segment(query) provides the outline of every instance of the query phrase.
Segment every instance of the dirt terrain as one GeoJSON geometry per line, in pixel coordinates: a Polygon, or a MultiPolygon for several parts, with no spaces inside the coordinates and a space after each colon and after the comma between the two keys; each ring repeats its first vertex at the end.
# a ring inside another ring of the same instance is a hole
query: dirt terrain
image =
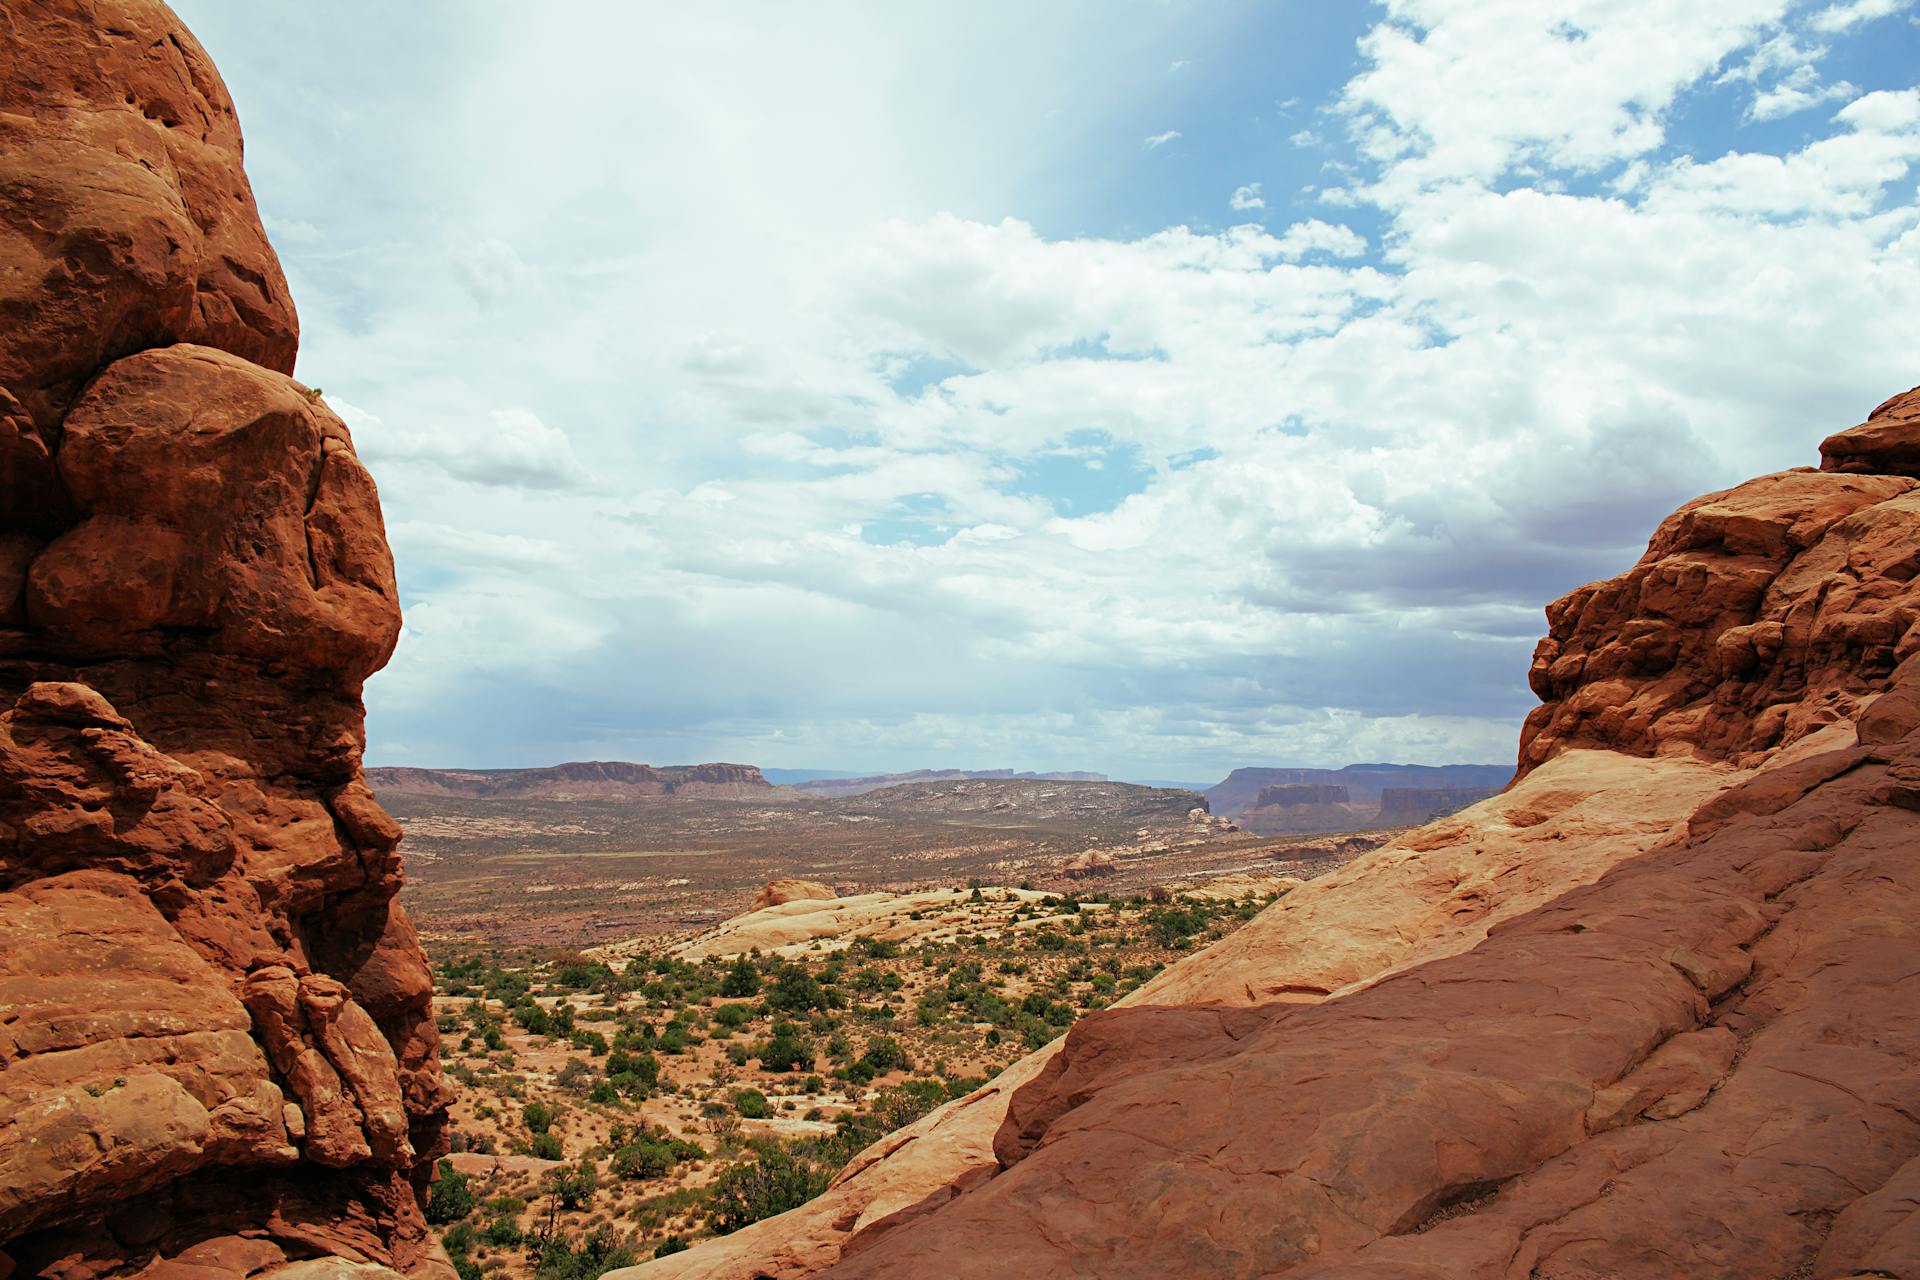
{"type": "Polygon", "coordinates": [[[865,896],[847,907],[859,917],[847,929],[763,953],[757,947],[786,912],[832,903],[799,901],[770,906],[732,922],[733,949],[697,935],[656,948],[628,940],[586,955],[541,949],[497,950],[454,941],[435,946],[436,1002],[446,1073],[455,1084],[453,1145],[427,1212],[462,1274],[511,1278],[593,1274],[735,1230],[806,1202],[871,1142],[972,1091],[1085,1016],[1140,988],[1182,955],[1229,936],[1292,883],[1268,876],[1212,879],[1217,890],[1080,898],[991,886],[947,895],[865,896]],[[877,918],[890,925],[883,937],[867,928],[877,918]]]}
{"type": "Polygon", "coordinates": [[[1385,840],[1385,832],[1341,846],[1341,838],[1256,838],[1208,814],[1196,793],[1123,784],[1015,779],[912,783],[846,798],[781,797],[771,801],[675,796],[554,800],[430,796],[382,790],[380,800],[405,828],[409,876],[405,899],[427,937],[578,947],[702,928],[744,911],[763,883],[788,876],[823,881],[845,893],[998,884],[1139,894],[1152,885],[1256,869],[1307,878],[1385,840]],[[1075,878],[1062,869],[1091,850],[1098,867],[1075,878]]]}

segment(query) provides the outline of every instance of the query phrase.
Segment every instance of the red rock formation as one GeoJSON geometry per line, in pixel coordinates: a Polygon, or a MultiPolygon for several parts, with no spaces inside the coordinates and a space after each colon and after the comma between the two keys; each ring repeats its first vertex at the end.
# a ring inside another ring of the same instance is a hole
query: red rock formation
{"type": "Polygon", "coordinates": [[[291,372],[298,324],[244,178],[234,110],[207,56],[164,5],[140,0],[52,0],[8,9],[0,47],[0,1011],[0,1274],[242,1276],[330,1256],[417,1272],[435,1266],[417,1200],[444,1141],[445,1111],[425,958],[399,905],[399,834],[361,779],[361,682],[389,657],[399,629],[397,598],[376,495],[343,424],[291,372]]]}
{"type": "Polygon", "coordinates": [[[1510,790],[1297,888],[1224,942],[1187,959],[989,1086],[865,1152],[818,1202],[641,1272],[676,1277],[1234,1276],[1297,1280],[1433,1280],[1493,1275],[1564,1280],[1920,1275],[1920,1120],[1913,1105],[1920,1041],[1913,963],[1920,941],[1920,483],[1895,471],[1920,452],[1912,395],[1824,449],[1830,464],[1890,471],[1788,471],[1691,504],[1663,526],[1639,566],[1557,602],[1535,679],[1546,703],[1527,727],[1521,777],[1510,790]]]}
{"type": "Polygon", "coordinates": [[[1864,424],[1823,442],[1824,470],[1798,469],[1759,478],[1686,504],[1660,526],[1641,562],[1620,577],[1582,587],[1548,606],[1550,633],[1537,647],[1529,680],[1544,704],[1529,715],[1520,745],[1523,773],[1571,746],[1592,746],[1646,755],[1674,752],[1749,763],[1826,725],[1849,719],[1920,646],[1913,579],[1920,561],[1912,524],[1920,502],[1914,453],[1920,429],[1920,395],[1910,392],[1887,402],[1864,424]]]}
{"type": "Polygon", "coordinates": [[[1071,879],[1091,878],[1111,874],[1117,871],[1117,864],[1112,854],[1100,849],[1088,849],[1066,861],[1057,868],[1057,873],[1071,879]]]}
{"type": "Polygon", "coordinates": [[[797,901],[831,901],[837,896],[832,887],[821,882],[802,879],[787,878],[767,882],[753,900],[748,910],[753,911],[797,901]]]}

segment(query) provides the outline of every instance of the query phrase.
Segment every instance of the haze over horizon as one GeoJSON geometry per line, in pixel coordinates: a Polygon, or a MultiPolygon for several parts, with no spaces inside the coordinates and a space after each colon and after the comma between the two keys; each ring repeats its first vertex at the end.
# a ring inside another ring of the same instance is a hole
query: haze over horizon
{"type": "Polygon", "coordinates": [[[303,317],[299,377],[325,390],[379,481],[408,619],[395,661],[366,688],[371,763],[508,768],[587,758],[896,772],[923,767],[1099,770],[1117,778],[1218,778],[1237,765],[1511,760],[1543,603],[1637,559],[1653,523],[1683,500],[1763,471],[1814,463],[1810,441],[1915,381],[1911,302],[1920,292],[1920,29],[1913,0],[1596,0],[1567,6],[1398,0],[1363,8],[1298,3],[978,5],[648,11],[605,3],[537,14],[353,1],[319,8],[187,0],[175,5],[223,70],[241,113],[252,181],[303,317]]]}

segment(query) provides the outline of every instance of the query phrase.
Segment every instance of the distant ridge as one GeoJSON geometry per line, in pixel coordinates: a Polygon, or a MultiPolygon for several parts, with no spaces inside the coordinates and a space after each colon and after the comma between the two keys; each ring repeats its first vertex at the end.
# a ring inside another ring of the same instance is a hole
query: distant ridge
{"type": "Polygon", "coordinates": [[[853,796],[880,789],[909,783],[960,780],[1008,780],[1108,782],[1107,774],[1092,772],[1024,772],[1007,769],[970,771],[922,769],[908,772],[865,776],[816,779],[789,784],[788,789],[812,796],[829,798],[853,796]]]}
{"type": "Polygon", "coordinates": [[[1215,815],[1232,819],[1256,805],[1261,790],[1274,786],[1336,785],[1346,787],[1351,803],[1372,807],[1380,802],[1382,792],[1391,789],[1474,791],[1491,794],[1504,786],[1513,776],[1512,764],[1453,764],[1437,766],[1361,762],[1336,769],[1300,768],[1242,768],[1233,770],[1227,778],[1204,792],[1215,815]]]}
{"type": "Polygon", "coordinates": [[[518,799],[609,799],[669,795],[739,798],[771,793],[774,789],[756,766],[726,763],[658,767],[625,762],[567,762],[542,768],[467,770],[392,767],[366,769],[366,779],[376,792],[448,797],[518,799]]]}

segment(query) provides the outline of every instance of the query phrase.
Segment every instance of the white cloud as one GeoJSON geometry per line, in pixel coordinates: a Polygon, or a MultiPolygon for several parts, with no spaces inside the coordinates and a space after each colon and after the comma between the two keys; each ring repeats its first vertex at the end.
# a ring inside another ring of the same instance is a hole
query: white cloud
{"type": "Polygon", "coordinates": [[[1831,33],[1844,32],[1860,24],[1893,14],[1912,7],[1913,0],[1850,0],[1850,2],[1831,5],[1813,16],[1809,24],[1813,29],[1831,33]]]}
{"type": "Polygon", "coordinates": [[[530,489],[563,490],[583,487],[589,480],[565,433],[523,407],[507,407],[488,411],[485,423],[439,419],[396,427],[377,416],[337,397],[329,403],[354,434],[357,450],[372,463],[423,464],[457,479],[483,485],[530,489]]]}
{"type": "Polygon", "coordinates": [[[277,126],[258,106],[288,73],[271,47],[255,73],[212,44],[241,101],[257,189],[326,235],[282,240],[307,326],[302,374],[331,388],[381,484],[410,614],[396,663],[368,687],[375,747],[404,742],[423,763],[530,763],[583,754],[873,768],[912,764],[1075,766],[1203,778],[1238,763],[1505,758],[1527,699],[1522,677],[1545,599],[1632,561],[1655,520],[1692,494],[1812,457],[1817,438],[1911,380],[1911,298],[1920,295],[1920,93],[1857,94],[1829,115],[1803,103],[1804,146],[1686,152],[1668,133],[1686,95],[1719,93],[1730,118],[1836,92],[1785,0],[1582,0],[1547,13],[1517,0],[1390,0],[1353,81],[1314,117],[1331,137],[1322,189],[1288,200],[1247,183],[1229,205],[1267,210],[1274,225],[1050,238],[1079,156],[1132,116],[1114,104],[1120,60],[1150,81],[1174,39],[1213,66],[1235,34],[1207,12],[1141,10],[1142,31],[1048,7],[981,7],[962,30],[905,13],[841,24],[773,6],[752,15],[597,9],[610,35],[585,51],[551,23],[459,34],[440,52],[446,110],[429,118],[324,95],[375,117],[356,127],[300,101],[277,126]],[[1007,95],[942,96],[965,68],[1001,70],[1007,95]],[[578,119],[671,116],[685,129],[578,132],[578,119]],[[638,45],[658,50],[658,74],[638,84],[614,74],[638,45]]]}
{"type": "Polygon", "coordinates": [[[1168,130],[1161,133],[1149,136],[1143,140],[1143,145],[1150,149],[1156,149],[1183,136],[1179,130],[1168,130]]]}

